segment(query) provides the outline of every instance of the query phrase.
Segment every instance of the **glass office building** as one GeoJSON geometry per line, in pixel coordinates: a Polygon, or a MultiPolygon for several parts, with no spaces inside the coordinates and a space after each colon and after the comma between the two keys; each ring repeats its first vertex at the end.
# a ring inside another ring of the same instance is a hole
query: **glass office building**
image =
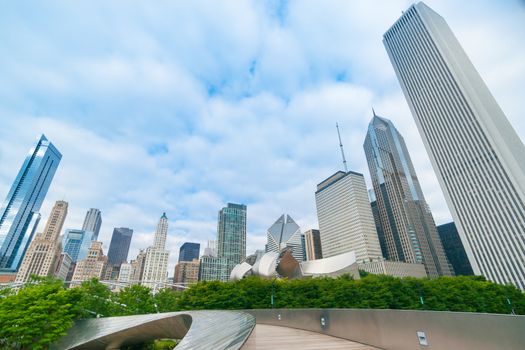
{"type": "Polygon", "coordinates": [[[127,260],[130,244],[133,234],[133,230],[128,228],[120,227],[122,228],[114,228],[108,252],[108,263],[112,265],[119,265],[127,260]]]}
{"type": "Polygon", "coordinates": [[[179,253],[179,257],[178,261],[180,262],[184,261],[189,262],[193,261],[195,259],[199,259],[200,251],[200,244],[198,243],[185,242],[181,247],[179,253]]]}
{"type": "Polygon", "coordinates": [[[94,234],[92,231],[88,231],[75,229],[67,229],[63,239],[62,247],[63,245],[63,252],[69,254],[73,262],[85,259],[92,241],[94,238],[94,234]]]}
{"type": "Polygon", "coordinates": [[[376,211],[380,224],[375,224],[382,229],[378,236],[386,252],[385,259],[410,263],[423,263],[429,276],[452,275],[432,214],[422,192],[420,184],[403,138],[390,120],[377,116],[375,113],[369,125],[364,147],[372,181],[376,202],[376,211]]]}
{"type": "Polygon", "coordinates": [[[246,216],[247,210],[246,205],[229,203],[228,202],[227,207],[221,209],[219,213],[218,224],[218,256],[230,259],[234,264],[232,267],[242,261],[246,256],[246,216]]]}
{"type": "Polygon", "coordinates": [[[35,231],[40,217],[39,211],[61,159],[61,154],[45,136],[41,135],[36,144],[30,151],[21,168],[0,210],[0,271],[17,271],[20,264],[35,231]]]}

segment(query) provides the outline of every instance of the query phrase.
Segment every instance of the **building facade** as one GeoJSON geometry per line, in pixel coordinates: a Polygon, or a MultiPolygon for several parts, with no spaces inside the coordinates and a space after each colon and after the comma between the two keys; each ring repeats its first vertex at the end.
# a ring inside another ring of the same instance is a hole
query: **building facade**
{"type": "Polygon", "coordinates": [[[232,268],[230,259],[222,257],[217,257],[204,255],[200,257],[199,274],[199,281],[221,281],[225,282],[229,280],[231,270],[232,268]]]}
{"type": "Polygon", "coordinates": [[[122,228],[114,228],[110,244],[108,251],[108,263],[112,265],[119,265],[122,263],[127,261],[129,250],[130,244],[133,234],[133,230],[128,228],[120,227],[122,228]]]}
{"type": "Polygon", "coordinates": [[[179,255],[178,262],[187,261],[191,262],[195,259],[199,259],[200,251],[200,244],[198,243],[185,242],[181,247],[179,251],[179,255]]]}
{"type": "Polygon", "coordinates": [[[67,229],[64,236],[62,244],[63,248],[63,252],[67,253],[71,258],[73,262],[85,259],[94,237],[94,233],[90,231],[79,230],[75,229],[67,229]]]}
{"type": "Polygon", "coordinates": [[[321,244],[320,231],[316,229],[309,229],[304,234],[305,246],[306,256],[306,260],[313,260],[322,259],[322,249],[321,244]]]}
{"type": "Polygon", "coordinates": [[[82,230],[89,231],[93,232],[94,236],[93,240],[97,240],[100,230],[102,222],[101,213],[99,209],[93,208],[91,208],[87,211],[83,225],[82,230]]]}
{"type": "Polygon", "coordinates": [[[375,113],[369,125],[364,147],[375,195],[377,208],[382,234],[386,247],[386,260],[420,264],[424,264],[429,276],[453,275],[448,263],[432,214],[422,192],[420,184],[403,138],[390,120],[377,116],[375,113]]]}
{"type": "Polygon", "coordinates": [[[451,222],[437,226],[438,233],[441,239],[447,258],[453,269],[456,275],[472,275],[474,274],[458,232],[455,223],[451,222]]]}
{"type": "Polygon", "coordinates": [[[92,241],[87,254],[86,258],[77,262],[72,277],[72,281],[77,282],[85,281],[89,280],[93,278],[103,279],[107,262],[107,256],[103,255],[102,242],[96,241],[92,241]]]}
{"type": "Polygon", "coordinates": [[[422,264],[416,263],[409,263],[397,261],[378,260],[372,262],[362,263],[358,264],[358,268],[369,273],[374,274],[379,274],[388,275],[396,277],[409,277],[422,278],[427,277],[426,267],[422,264]]]}
{"type": "Polygon", "coordinates": [[[315,194],[323,258],[326,258],[354,250],[358,262],[382,259],[381,251],[367,193],[364,177],[361,173],[339,171],[316,186],[317,190],[315,194]]]}
{"type": "Polygon", "coordinates": [[[198,258],[191,261],[181,261],[175,266],[174,277],[174,283],[189,284],[193,284],[198,282],[199,278],[199,273],[200,263],[198,258]]]}
{"type": "Polygon", "coordinates": [[[266,253],[271,251],[279,253],[282,249],[287,248],[292,249],[292,256],[298,261],[303,261],[303,243],[301,231],[299,225],[288,215],[283,214],[267,231],[267,236],[266,253]]]}
{"type": "Polygon", "coordinates": [[[230,259],[235,264],[233,265],[240,263],[246,256],[246,227],[247,209],[245,205],[239,204],[228,203],[226,207],[222,208],[219,213],[218,220],[218,233],[217,242],[218,256],[230,259]]]}
{"type": "Polygon", "coordinates": [[[16,272],[19,267],[36,230],[40,217],[39,211],[61,159],[61,154],[45,136],[41,135],[35,146],[31,149],[22,166],[9,192],[0,209],[0,271],[9,272],[16,272]]]}
{"type": "Polygon", "coordinates": [[[482,274],[490,280],[500,283],[510,283],[525,290],[525,147],[473,65],[444,19],[422,2],[410,7],[384,35],[384,43],[428,153],[475,274],[482,274]]]}
{"type": "Polygon", "coordinates": [[[123,283],[127,283],[132,281],[133,275],[133,264],[124,262],[120,264],[119,274],[118,277],[118,281],[123,283]]]}
{"type": "Polygon", "coordinates": [[[52,210],[45,227],[44,231],[36,234],[35,239],[31,242],[20,267],[17,274],[16,281],[23,282],[27,281],[31,275],[42,276],[50,276],[54,275],[58,263],[60,259],[61,251],[61,244],[59,237],[61,231],[68,211],[68,203],[64,201],[57,201],[52,210]]]}
{"type": "Polygon", "coordinates": [[[168,220],[166,215],[164,212],[159,221],[154,238],[153,246],[147,248],[145,253],[143,274],[142,275],[142,284],[151,288],[156,288],[167,281],[167,269],[169,256],[169,252],[165,248],[168,226],[168,220]]]}
{"type": "Polygon", "coordinates": [[[72,261],[71,257],[66,253],[61,253],[58,260],[54,274],[55,277],[65,281],[67,280],[69,272],[71,271],[72,261]]]}
{"type": "Polygon", "coordinates": [[[131,260],[130,264],[132,265],[132,281],[135,283],[142,281],[143,274],[144,272],[145,256],[146,254],[144,250],[140,250],[135,260],[131,260]]]}

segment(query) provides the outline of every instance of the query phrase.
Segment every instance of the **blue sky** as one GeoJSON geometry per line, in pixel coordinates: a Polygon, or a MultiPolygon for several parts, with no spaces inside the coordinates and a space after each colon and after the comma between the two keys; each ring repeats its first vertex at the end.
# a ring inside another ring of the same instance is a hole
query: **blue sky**
{"type": "MultiPolygon", "coordinates": [[[[3,200],[32,142],[43,132],[64,155],[41,212],[45,220],[55,200],[66,199],[70,206],[65,228],[79,228],[89,207],[99,207],[103,212],[102,238],[106,252],[113,227],[128,226],[135,230],[129,258],[152,243],[157,220],[165,210],[169,219],[170,276],[182,242],[215,239],[217,211],[228,202],[248,204],[248,252],[264,247],[266,231],[282,213],[289,213],[304,230],[317,227],[314,196],[315,185],[342,167],[334,123],[339,122],[350,168],[369,177],[362,145],[373,106],[378,114],[392,120],[406,140],[425,195],[438,223],[450,221],[450,215],[381,40],[384,33],[411,1],[244,1],[103,1],[5,2],[0,13],[0,195],[3,200]]],[[[525,136],[523,112],[525,69],[525,4],[519,1],[431,1],[426,2],[446,19],[520,136],[525,136]]]]}

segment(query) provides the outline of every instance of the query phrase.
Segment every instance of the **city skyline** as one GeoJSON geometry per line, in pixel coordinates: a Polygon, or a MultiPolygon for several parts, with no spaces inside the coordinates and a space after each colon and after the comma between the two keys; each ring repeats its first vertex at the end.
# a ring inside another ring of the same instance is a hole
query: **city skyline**
{"type": "MultiPolygon", "coordinates": [[[[261,54],[241,53],[242,61],[231,61],[221,52],[213,51],[235,77],[250,71],[251,55],[261,64],[254,66],[260,81],[272,62],[266,57],[280,53],[279,46],[291,42],[301,49],[284,57],[290,67],[314,51],[305,42],[306,33],[301,21],[319,26],[321,38],[312,38],[313,45],[333,34],[335,45],[327,47],[326,60],[313,55],[313,64],[321,73],[306,74],[308,85],[296,87],[296,81],[305,74],[299,65],[281,80],[277,74],[267,74],[277,80],[276,89],[267,81],[247,84],[241,77],[222,87],[218,83],[223,75],[204,63],[204,78],[195,83],[195,74],[155,58],[156,49],[167,44],[148,39],[177,29],[169,26],[156,33],[146,33],[142,25],[133,25],[131,32],[139,31],[142,42],[151,44],[142,61],[126,60],[126,45],[117,45],[114,56],[97,53],[86,67],[96,74],[107,68],[109,85],[100,86],[80,76],[80,93],[87,94],[93,86],[110,95],[118,90],[119,77],[147,75],[159,80],[146,82],[170,98],[171,80],[163,81],[181,73],[185,83],[204,90],[203,97],[197,93],[197,103],[203,98],[205,108],[192,105],[200,128],[184,119],[156,113],[143,113],[166,132],[147,130],[144,140],[135,136],[144,124],[124,122],[119,115],[128,113],[119,106],[95,112],[88,107],[99,100],[78,101],[73,119],[64,118],[71,111],[60,108],[60,101],[70,97],[60,89],[76,76],[70,71],[56,71],[46,66],[45,60],[55,55],[48,52],[41,64],[23,64],[38,82],[25,101],[23,73],[15,69],[2,76],[20,79],[10,90],[0,90],[0,117],[3,127],[0,133],[0,195],[6,195],[29,145],[37,133],[45,133],[63,153],[63,160],[41,210],[41,231],[54,202],[63,199],[71,204],[64,227],[80,229],[86,211],[93,207],[99,208],[104,218],[99,238],[107,252],[113,227],[127,226],[135,230],[128,259],[137,255],[139,249],[151,245],[158,212],[166,211],[171,219],[167,245],[171,251],[169,271],[173,271],[179,247],[185,241],[204,243],[216,235],[216,211],[226,202],[246,203],[249,208],[247,254],[264,246],[266,228],[283,212],[288,212],[302,228],[318,228],[313,194],[316,183],[342,167],[336,138],[335,121],[340,123],[350,167],[364,174],[369,188],[370,180],[360,143],[365,132],[371,106],[389,116],[407,138],[416,139],[408,144],[427,199],[438,224],[449,222],[451,218],[405,101],[381,43],[381,36],[409,5],[406,1],[389,3],[373,23],[362,23],[356,17],[375,12],[367,8],[355,9],[356,15],[337,15],[336,6],[326,8],[341,33],[332,33],[334,28],[323,22],[315,22],[309,11],[290,4],[280,15],[278,8],[250,10],[250,4],[238,9],[225,8],[221,13],[238,16],[236,10],[261,15],[271,29],[260,35],[271,39],[261,54]],[[209,108],[212,117],[225,124],[233,124],[239,129],[216,129],[201,111],[209,108]],[[269,146],[262,144],[259,137],[250,138],[251,132],[260,130],[269,146]],[[237,82],[250,96],[240,97],[234,94],[237,82]],[[354,43],[351,31],[364,32],[364,40],[354,43]],[[140,167],[129,157],[132,153],[143,159],[140,167]],[[173,153],[183,153],[187,146],[188,158],[174,158],[173,153]],[[53,93],[45,104],[42,91],[47,89],[53,93]],[[350,48],[340,54],[337,47],[348,42],[350,48]],[[357,47],[364,47],[361,55],[348,52],[357,47]],[[304,102],[313,112],[304,113],[300,106],[304,102]],[[363,71],[378,71],[365,77],[358,75],[363,71]],[[235,156],[223,157],[233,150],[235,156]],[[23,104],[31,109],[17,108],[23,104]],[[216,140],[218,148],[209,140],[216,140]],[[188,163],[186,170],[180,165],[188,163]]],[[[522,89],[517,89],[524,77],[520,62],[519,33],[524,31],[517,18],[524,10],[514,3],[490,7],[488,3],[457,4],[429,1],[429,5],[445,17],[521,137],[525,134],[525,122],[521,120],[519,105],[524,96],[522,89]],[[485,45],[471,39],[481,34],[485,37],[485,45]]],[[[218,39],[229,39],[240,48],[255,38],[251,30],[246,37],[230,37],[218,30],[218,39]]],[[[42,36],[44,48],[56,39],[52,30],[37,35],[29,29],[27,40],[42,36]]],[[[0,44],[0,52],[14,50],[14,59],[23,57],[24,51],[9,41],[0,44]]],[[[214,24],[200,11],[195,17],[209,24],[214,24]]],[[[123,17],[118,17],[115,24],[125,31],[123,17]]],[[[124,90],[122,96],[133,97],[136,91],[124,90]]],[[[83,27],[73,26],[72,33],[82,33],[83,27]]],[[[170,104],[168,109],[175,114],[180,113],[170,104]]],[[[185,57],[174,56],[174,61],[183,61],[185,57]]],[[[174,96],[180,98],[181,90],[176,90],[174,96]]],[[[238,25],[253,28],[244,22],[238,25]]],[[[2,69],[10,69],[7,62],[2,69]]],[[[181,68],[189,68],[184,61],[181,68]]]]}

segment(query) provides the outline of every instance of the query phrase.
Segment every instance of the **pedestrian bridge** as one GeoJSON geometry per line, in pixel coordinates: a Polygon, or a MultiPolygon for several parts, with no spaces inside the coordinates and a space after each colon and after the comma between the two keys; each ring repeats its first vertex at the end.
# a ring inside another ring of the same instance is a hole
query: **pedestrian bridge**
{"type": "Polygon", "coordinates": [[[54,345],[53,349],[118,349],[123,346],[161,338],[183,339],[175,349],[251,350],[256,349],[344,349],[367,350],[379,349],[394,350],[421,349],[474,349],[478,350],[501,349],[522,349],[525,342],[525,316],[450,312],[394,310],[342,309],[268,309],[262,310],[227,311],[190,311],[92,319],[79,321],[70,330],[67,335],[54,345]]]}

